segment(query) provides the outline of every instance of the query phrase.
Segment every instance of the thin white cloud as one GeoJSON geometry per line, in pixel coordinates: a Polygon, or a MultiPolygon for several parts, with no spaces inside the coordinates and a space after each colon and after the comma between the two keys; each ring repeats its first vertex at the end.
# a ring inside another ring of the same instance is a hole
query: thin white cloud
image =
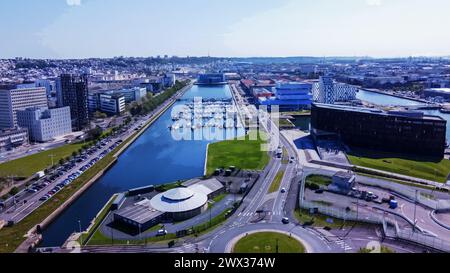
{"type": "Polygon", "coordinates": [[[383,0],[366,0],[367,5],[372,6],[381,6],[383,4],[382,1],[383,0]]]}
{"type": "Polygon", "coordinates": [[[82,4],[81,1],[82,0],[66,0],[67,5],[72,6],[80,6],[82,4]]]}

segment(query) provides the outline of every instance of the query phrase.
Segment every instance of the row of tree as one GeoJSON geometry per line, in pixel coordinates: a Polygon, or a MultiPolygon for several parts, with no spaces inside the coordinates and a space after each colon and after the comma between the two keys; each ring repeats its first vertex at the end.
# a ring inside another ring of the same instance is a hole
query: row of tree
{"type": "Polygon", "coordinates": [[[140,102],[133,103],[130,108],[130,114],[133,116],[145,115],[151,112],[161,105],[170,98],[183,88],[188,85],[188,81],[179,82],[181,81],[176,81],[175,85],[162,93],[156,96],[150,96],[146,98],[140,102]]]}

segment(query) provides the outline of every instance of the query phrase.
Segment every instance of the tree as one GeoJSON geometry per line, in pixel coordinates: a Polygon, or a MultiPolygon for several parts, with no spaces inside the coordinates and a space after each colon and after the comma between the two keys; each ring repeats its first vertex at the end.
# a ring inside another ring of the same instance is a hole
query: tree
{"type": "Polygon", "coordinates": [[[74,157],[78,156],[78,152],[76,151],[75,151],[72,153],[72,157],[74,157]]]}
{"type": "Polygon", "coordinates": [[[19,191],[20,190],[16,187],[14,187],[10,190],[9,194],[12,195],[16,195],[19,191]]]}
{"type": "Polygon", "coordinates": [[[98,126],[97,127],[92,129],[88,131],[88,135],[89,139],[94,139],[94,140],[99,138],[102,134],[103,133],[102,129],[98,126]]]}
{"type": "Polygon", "coordinates": [[[61,165],[65,164],[66,160],[65,162],[65,159],[60,159],[59,161],[59,165],[61,165]]]}
{"type": "Polygon", "coordinates": [[[103,119],[107,118],[107,114],[104,113],[99,111],[96,111],[94,114],[94,118],[99,119],[103,119]]]}

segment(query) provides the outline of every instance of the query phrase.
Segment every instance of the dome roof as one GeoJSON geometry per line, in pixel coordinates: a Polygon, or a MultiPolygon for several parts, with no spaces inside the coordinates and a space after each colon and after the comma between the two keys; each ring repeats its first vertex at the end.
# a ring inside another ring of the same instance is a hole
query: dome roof
{"type": "Polygon", "coordinates": [[[203,193],[199,192],[195,192],[190,189],[186,188],[176,188],[163,193],[161,193],[152,198],[150,202],[152,207],[157,210],[163,212],[180,213],[189,211],[203,207],[207,203],[208,199],[207,195],[203,193]]]}
{"type": "Polygon", "coordinates": [[[181,188],[176,188],[163,193],[163,197],[172,201],[180,201],[188,199],[194,196],[194,192],[191,190],[187,188],[183,188],[179,187],[181,188]]]}

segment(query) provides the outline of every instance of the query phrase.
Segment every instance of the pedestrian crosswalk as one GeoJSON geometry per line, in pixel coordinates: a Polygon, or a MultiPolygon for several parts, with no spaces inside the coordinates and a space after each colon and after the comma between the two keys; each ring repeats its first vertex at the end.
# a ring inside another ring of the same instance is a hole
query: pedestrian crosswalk
{"type": "MultiPolygon", "coordinates": [[[[237,215],[240,217],[244,217],[259,216],[264,214],[253,212],[242,212],[237,215]]],[[[266,212],[265,214],[269,216],[280,216],[284,214],[280,211],[274,212],[270,211],[272,212],[266,212]]]]}
{"type": "Polygon", "coordinates": [[[345,251],[350,251],[354,249],[343,240],[339,239],[340,240],[335,241],[336,244],[345,251]]]}

